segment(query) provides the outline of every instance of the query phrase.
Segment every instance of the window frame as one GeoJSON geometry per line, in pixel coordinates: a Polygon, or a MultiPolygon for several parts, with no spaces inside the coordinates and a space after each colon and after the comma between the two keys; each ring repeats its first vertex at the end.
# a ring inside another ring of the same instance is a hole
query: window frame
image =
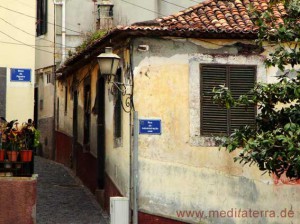
{"type": "MultiPolygon", "coordinates": [[[[221,133],[208,133],[204,131],[203,130],[203,118],[204,114],[203,101],[203,93],[204,89],[203,76],[203,67],[206,66],[217,67],[215,66],[225,67],[226,77],[225,76],[226,81],[225,86],[229,87],[231,82],[230,82],[232,74],[230,72],[230,68],[234,67],[235,68],[251,68],[254,70],[253,79],[254,80],[252,89],[257,82],[257,69],[258,69],[257,65],[233,64],[225,64],[217,63],[219,64],[213,63],[201,63],[199,67],[200,67],[200,119],[200,136],[206,137],[211,136],[223,136],[228,135],[232,133],[230,129],[231,129],[231,123],[233,119],[231,116],[231,109],[227,109],[226,121],[226,125],[227,129],[225,134],[225,132],[221,133]]],[[[257,114],[257,106],[254,106],[254,116],[253,120],[255,123],[255,118],[257,114]]],[[[221,106],[219,110],[222,110],[221,106]]]]}
{"type": "Polygon", "coordinates": [[[37,3],[36,8],[37,6],[36,16],[37,20],[36,21],[36,36],[38,37],[46,34],[48,30],[48,0],[37,0],[37,3]]]}
{"type": "Polygon", "coordinates": [[[47,74],[46,72],[46,84],[50,84],[51,83],[52,85],[52,73],[48,72],[47,74]]]}

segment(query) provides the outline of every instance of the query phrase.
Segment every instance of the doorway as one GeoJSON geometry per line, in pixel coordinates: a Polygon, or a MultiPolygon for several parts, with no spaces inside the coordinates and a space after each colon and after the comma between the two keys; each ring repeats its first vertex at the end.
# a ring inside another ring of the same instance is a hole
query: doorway
{"type": "Polygon", "coordinates": [[[97,91],[97,100],[98,108],[97,106],[98,111],[97,124],[97,162],[98,172],[97,177],[98,181],[98,189],[99,189],[103,190],[105,186],[105,79],[99,75],[98,74],[97,91]]]}
{"type": "Polygon", "coordinates": [[[76,151],[77,153],[76,149],[78,136],[78,91],[74,91],[73,94],[73,134],[72,151],[72,155],[71,164],[70,164],[72,169],[76,172],[76,165],[77,164],[76,157],[77,159],[76,151]]]}

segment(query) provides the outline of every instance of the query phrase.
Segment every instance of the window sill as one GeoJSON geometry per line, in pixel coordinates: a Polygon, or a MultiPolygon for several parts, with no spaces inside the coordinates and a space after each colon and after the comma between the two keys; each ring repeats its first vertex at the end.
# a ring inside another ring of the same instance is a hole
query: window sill
{"type": "Polygon", "coordinates": [[[35,37],[38,39],[44,39],[45,38],[45,34],[43,34],[35,37]]]}
{"type": "Polygon", "coordinates": [[[223,138],[220,136],[191,136],[190,139],[190,144],[191,146],[195,146],[200,147],[198,146],[207,147],[218,147],[222,142],[223,138]]]}

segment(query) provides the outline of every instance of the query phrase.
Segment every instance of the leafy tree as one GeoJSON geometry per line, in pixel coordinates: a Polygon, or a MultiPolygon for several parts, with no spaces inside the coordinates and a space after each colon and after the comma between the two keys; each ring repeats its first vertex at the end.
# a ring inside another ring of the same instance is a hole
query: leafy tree
{"type": "Polygon", "coordinates": [[[234,160],[244,164],[255,164],[263,171],[276,174],[279,178],[284,172],[289,179],[300,179],[300,71],[298,70],[300,62],[300,0],[286,0],[284,1],[273,1],[269,3],[268,8],[260,11],[254,6],[256,21],[259,28],[257,43],[263,48],[263,43],[275,44],[275,49],[265,61],[267,67],[277,67],[281,70],[283,75],[279,77],[278,83],[270,84],[258,83],[249,93],[238,98],[234,98],[229,90],[224,85],[214,89],[214,102],[218,103],[228,108],[240,105],[252,106],[256,105],[258,109],[258,114],[256,118],[256,125],[252,127],[246,126],[234,131],[230,136],[226,138],[223,145],[230,153],[240,147],[242,152],[234,160]],[[278,105],[285,105],[279,109],[278,105]]]}

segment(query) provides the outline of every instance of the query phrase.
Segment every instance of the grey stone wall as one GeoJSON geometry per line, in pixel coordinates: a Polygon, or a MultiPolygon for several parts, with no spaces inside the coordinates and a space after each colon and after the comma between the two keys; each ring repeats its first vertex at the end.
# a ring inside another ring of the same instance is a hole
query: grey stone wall
{"type": "Polygon", "coordinates": [[[44,157],[44,158],[53,159],[53,152],[54,148],[53,143],[53,133],[54,129],[53,124],[53,117],[49,117],[51,118],[47,118],[39,119],[38,124],[38,129],[39,129],[41,133],[40,137],[40,141],[42,145],[42,147],[37,150],[37,154],[44,157]]]}

